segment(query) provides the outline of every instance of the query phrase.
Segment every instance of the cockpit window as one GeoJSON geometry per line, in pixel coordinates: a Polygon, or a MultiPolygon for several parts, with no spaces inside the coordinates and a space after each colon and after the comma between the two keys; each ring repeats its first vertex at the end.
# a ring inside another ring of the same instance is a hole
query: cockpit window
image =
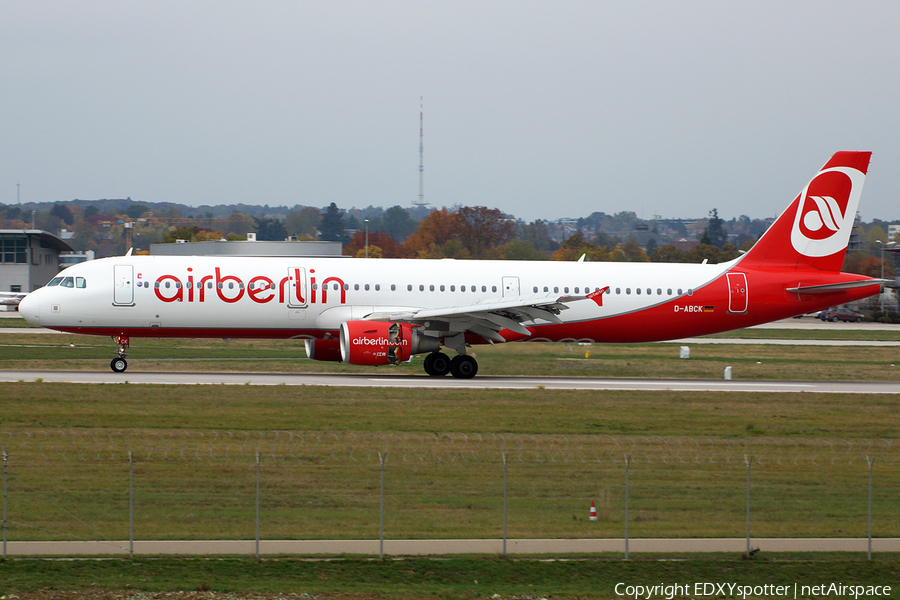
{"type": "Polygon", "coordinates": [[[62,282],[61,285],[62,287],[66,287],[70,288],[74,287],[74,278],[72,277],[65,277],[62,282]]]}
{"type": "Polygon", "coordinates": [[[86,279],[83,277],[76,277],[75,280],[76,288],[86,288],[86,279]]]}
{"type": "Polygon", "coordinates": [[[47,285],[48,287],[55,286],[59,285],[60,283],[63,279],[63,277],[54,277],[47,285]]]}

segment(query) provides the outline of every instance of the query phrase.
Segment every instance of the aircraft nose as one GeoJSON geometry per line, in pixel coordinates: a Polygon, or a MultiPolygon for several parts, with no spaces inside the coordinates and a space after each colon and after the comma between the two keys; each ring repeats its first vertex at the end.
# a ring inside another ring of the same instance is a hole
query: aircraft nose
{"type": "Polygon", "coordinates": [[[19,313],[27,321],[35,325],[40,325],[40,303],[36,293],[32,292],[20,301],[18,308],[19,313]]]}

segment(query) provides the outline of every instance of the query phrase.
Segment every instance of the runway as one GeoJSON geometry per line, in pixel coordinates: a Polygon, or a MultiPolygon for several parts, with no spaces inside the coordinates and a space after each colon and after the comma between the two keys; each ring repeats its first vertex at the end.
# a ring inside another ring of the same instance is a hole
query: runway
{"type": "Polygon", "coordinates": [[[450,377],[432,378],[424,375],[239,373],[163,372],[129,372],[118,374],[106,370],[90,371],[8,371],[0,371],[0,382],[31,382],[35,381],[89,384],[217,385],[373,387],[387,387],[443,389],[547,389],[551,390],[636,391],[755,392],[769,392],[879,394],[900,394],[900,386],[895,382],[781,381],[658,379],[625,379],[546,377],[501,377],[481,376],[467,381],[450,377]]]}

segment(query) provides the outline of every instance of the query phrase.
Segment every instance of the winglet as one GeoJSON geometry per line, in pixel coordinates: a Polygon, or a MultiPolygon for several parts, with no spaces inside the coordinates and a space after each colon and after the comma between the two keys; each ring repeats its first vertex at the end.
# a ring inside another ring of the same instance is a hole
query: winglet
{"type": "Polygon", "coordinates": [[[607,292],[610,289],[608,285],[604,287],[594,291],[586,295],[586,298],[593,300],[597,305],[601,307],[603,306],[602,301],[603,294],[607,292]]]}

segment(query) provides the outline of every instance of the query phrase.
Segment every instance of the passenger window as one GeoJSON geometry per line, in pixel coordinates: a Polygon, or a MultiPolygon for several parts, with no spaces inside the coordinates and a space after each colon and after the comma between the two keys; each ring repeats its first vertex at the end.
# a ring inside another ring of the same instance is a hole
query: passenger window
{"type": "Polygon", "coordinates": [[[693,291],[692,289],[688,289],[687,292],[687,293],[690,297],[691,295],[692,297],[693,291]]]}
{"type": "Polygon", "coordinates": [[[55,277],[46,285],[49,287],[56,286],[60,284],[60,283],[63,279],[63,277],[55,277]]]}
{"type": "Polygon", "coordinates": [[[667,294],[670,295],[672,295],[672,289],[670,288],[667,289],[667,294]]]}
{"type": "Polygon", "coordinates": [[[396,286],[395,284],[391,284],[391,291],[396,291],[396,286]]]}
{"type": "Polygon", "coordinates": [[[636,294],[639,295],[642,293],[642,290],[639,288],[636,289],[636,294]]]}
{"type": "Polygon", "coordinates": [[[539,292],[538,291],[538,287],[536,286],[534,286],[533,291],[535,293],[539,292]]]}
{"type": "Polygon", "coordinates": [[[410,284],[408,284],[407,289],[408,291],[412,291],[413,290],[413,286],[410,284]]]}
{"type": "Polygon", "coordinates": [[[433,284],[429,286],[429,291],[434,292],[435,289],[433,284]]]}
{"type": "Polygon", "coordinates": [[[207,282],[207,289],[212,289],[213,285],[211,281],[207,282]]]}
{"type": "Polygon", "coordinates": [[[74,281],[72,277],[65,277],[61,283],[62,287],[67,287],[71,288],[74,287],[74,281]]]}
{"type": "MultiPolygon", "coordinates": [[[[224,288],[224,284],[222,282],[218,282],[217,285],[218,289],[222,289],[224,288]]],[[[313,289],[315,289],[315,283],[313,286],[313,289]]]]}
{"type": "Polygon", "coordinates": [[[569,289],[566,285],[566,287],[564,287],[564,293],[569,293],[569,289]]]}
{"type": "Polygon", "coordinates": [[[377,291],[380,291],[380,284],[375,284],[374,288],[376,292],[377,291]]]}
{"type": "Polygon", "coordinates": [[[626,292],[625,290],[626,295],[630,295],[631,294],[631,290],[630,288],[626,288],[626,292]]]}
{"type": "MultiPolygon", "coordinates": [[[[343,287],[344,291],[348,291],[349,289],[349,284],[344,284],[343,287]]],[[[272,288],[273,290],[274,288],[274,283],[272,288]]]]}
{"type": "Polygon", "coordinates": [[[482,292],[486,292],[487,290],[486,286],[482,285],[482,292]]]}
{"type": "Polygon", "coordinates": [[[574,289],[574,293],[577,294],[579,293],[579,290],[580,288],[576,286],[574,289]]]}
{"type": "MultiPolygon", "coordinates": [[[[176,287],[177,289],[181,289],[182,285],[181,282],[176,282],[176,287]]],[[[230,285],[231,287],[231,284],[230,285]]]]}
{"type": "Polygon", "coordinates": [[[354,284],[354,290],[357,291],[361,288],[360,287],[359,284],[354,284]]]}
{"type": "Polygon", "coordinates": [[[559,291],[558,285],[557,287],[556,285],[553,289],[554,293],[558,293],[559,291]]]}
{"type": "Polygon", "coordinates": [[[451,285],[450,287],[450,291],[453,292],[455,292],[455,285],[451,285]]]}
{"type": "Polygon", "coordinates": [[[444,292],[445,291],[445,287],[444,285],[440,285],[440,288],[439,288],[441,292],[444,292]]]}
{"type": "Polygon", "coordinates": [[[86,288],[86,282],[85,278],[81,277],[76,277],[75,282],[76,280],[76,288],[86,288]]]}
{"type": "Polygon", "coordinates": [[[364,290],[367,291],[369,291],[370,287],[369,283],[364,285],[364,290]]]}
{"type": "Polygon", "coordinates": [[[421,292],[425,290],[423,289],[425,289],[423,284],[420,284],[419,287],[419,291],[421,292]]]}
{"type": "Polygon", "coordinates": [[[620,288],[616,288],[616,293],[617,295],[621,294],[621,290],[620,288]]]}
{"type": "MultiPolygon", "coordinates": [[[[228,287],[229,289],[233,289],[234,288],[234,284],[233,282],[229,282],[228,287]]],[[[180,286],[180,282],[178,286],[179,288],[180,286]]],[[[314,288],[315,290],[315,286],[314,284],[314,288]]]]}
{"type": "Polygon", "coordinates": [[[463,284],[460,288],[461,291],[464,292],[466,291],[466,286],[464,285],[463,284]]]}
{"type": "Polygon", "coordinates": [[[677,289],[677,294],[680,295],[684,294],[683,293],[682,289],[680,288],[677,289]]]}
{"type": "Polygon", "coordinates": [[[471,285],[471,291],[473,292],[477,292],[477,287],[473,285],[472,287],[471,285]]]}
{"type": "Polygon", "coordinates": [[[497,292],[497,286],[492,286],[492,292],[495,293],[497,292]]]}
{"type": "MultiPolygon", "coordinates": [[[[167,281],[165,283],[165,287],[168,288],[172,287],[171,286],[171,282],[167,281]]],[[[65,280],[63,283],[64,287],[66,284],[65,280]]]]}
{"type": "Polygon", "coordinates": [[[657,294],[660,295],[662,295],[662,291],[659,287],[657,290],[657,294]]]}

